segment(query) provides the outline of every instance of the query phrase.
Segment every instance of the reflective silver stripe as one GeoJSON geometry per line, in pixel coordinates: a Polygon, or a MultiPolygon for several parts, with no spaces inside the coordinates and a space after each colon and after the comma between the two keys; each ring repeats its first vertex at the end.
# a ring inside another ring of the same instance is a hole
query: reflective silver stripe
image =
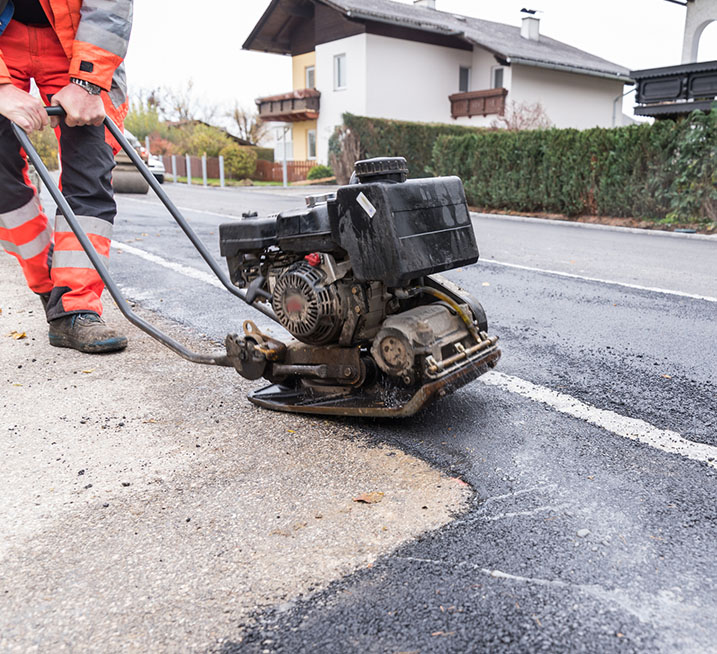
{"type": "Polygon", "coordinates": [[[10,230],[21,226],[30,220],[38,216],[42,211],[39,201],[35,195],[27,204],[15,210],[4,213],[0,213],[0,227],[10,230]]]}
{"type": "MultiPolygon", "coordinates": [[[[87,234],[91,234],[111,239],[112,235],[113,227],[112,223],[92,216],[77,216],[78,221],[83,229],[87,234]]],[[[58,215],[55,220],[55,232],[70,232],[72,231],[64,216],[58,215]]]]}
{"type": "Polygon", "coordinates": [[[81,11],[81,19],[75,39],[92,44],[123,58],[126,54],[132,23],[132,0],[83,0],[81,11]]]}
{"type": "Polygon", "coordinates": [[[0,240],[0,245],[9,253],[13,253],[18,255],[24,260],[28,260],[40,254],[44,251],[51,241],[52,232],[48,224],[44,231],[32,240],[27,243],[20,245],[7,241],[0,240]]]}
{"type": "MultiPolygon", "coordinates": [[[[77,268],[94,269],[91,262],[84,251],[79,251],[55,250],[53,256],[52,269],[69,268],[77,268]]],[[[103,263],[107,266],[109,263],[109,256],[103,255],[98,255],[103,259],[103,263]]]]}

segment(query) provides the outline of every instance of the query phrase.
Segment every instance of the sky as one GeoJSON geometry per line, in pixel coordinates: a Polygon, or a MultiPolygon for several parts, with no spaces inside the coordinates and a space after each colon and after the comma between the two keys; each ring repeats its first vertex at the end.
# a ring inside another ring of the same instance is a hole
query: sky
{"type": "MultiPolygon", "coordinates": [[[[183,88],[191,78],[196,93],[204,104],[219,106],[218,116],[224,114],[235,102],[248,109],[254,109],[254,98],[291,91],[291,66],[290,57],[242,51],[242,44],[269,4],[269,0],[204,0],[205,11],[197,10],[197,3],[189,0],[141,0],[135,3],[134,25],[126,62],[131,93],[161,87],[183,88]]],[[[520,8],[538,9],[541,20],[541,33],[634,70],[680,64],[685,13],[682,6],[661,0],[438,0],[436,9],[519,26],[521,17],[520,8]]],[[[717,23],[713,23],[703,33],[699,60],[717,60],[717,23]]],[[[632,105],[629,97],[625,103],[626,114],[632,105]]]]}

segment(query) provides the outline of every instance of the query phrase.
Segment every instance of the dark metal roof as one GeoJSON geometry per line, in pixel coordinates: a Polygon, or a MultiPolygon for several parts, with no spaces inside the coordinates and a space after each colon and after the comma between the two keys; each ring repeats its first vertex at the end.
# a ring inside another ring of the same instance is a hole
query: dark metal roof
{"type": "MultiPolygon", "coordinates": [[[[621,80],[630,82],[629,69],[543,35],[536,41],[523,38],[519,27],[440,11],[426,7],[386,0],[313,0],[334,8],[352,20],[382,22],[418,30],[454,36],[487,50],[506,63],[517,63],[621,80]]],[[[253,44],[281,0],[273,1],[245,44],[244,48],[253,49],[253,44]]]]}
{"type": "Polygon", "coordinates": [[[630,72],[630,76],[634,79],[638,81],[645,78],[661,77],[700,72],[708,72],[717,71],[717,60],[713,61],[701,62],[677,65],[672,66],[638,70],[630,72]]]}

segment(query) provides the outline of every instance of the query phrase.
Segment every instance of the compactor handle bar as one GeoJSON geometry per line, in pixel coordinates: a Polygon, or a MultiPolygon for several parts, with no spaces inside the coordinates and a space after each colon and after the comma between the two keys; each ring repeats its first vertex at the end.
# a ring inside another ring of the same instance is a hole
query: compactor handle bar
{"type": "MultiPolygon", "coordinates": [[[[101,258],[97,253],[78,221],[73,211],[52,178],[25,131],[11,121],[12,129],[49,192],[123,315],[133,324],[187,360],[196,363],[231,367],[232,363],[225,354],[209,355],[194,353],[135,314],[122,295],[101,258]]],[[[196,234],[118,127],[110,118],[106,117],[104,121],[105,126],[127,155],[217,277],[231,293],[274,320],[277,319],[271,309],[261,304],[249,302],[245,292],[234,286],[231,281],[196,234]]],[[[48,116],[65,117],[65,111],[60,107],[45,107],[48,116]]]]}

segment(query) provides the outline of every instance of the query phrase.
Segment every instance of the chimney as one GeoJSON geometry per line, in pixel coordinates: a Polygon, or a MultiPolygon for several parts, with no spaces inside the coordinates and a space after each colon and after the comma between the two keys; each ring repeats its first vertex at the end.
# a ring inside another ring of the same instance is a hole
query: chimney
{"type": "Polygon", "coordinates": [[[436,0],[414,0],[414,6],[419,6],[424,7],[435,10],[436,8],[436,0]]]}
{"type": "Polygon", "coordinates": [[[522,17],[521,37],[529,40],[538,41],[540,40],[540,19],[533,15],[522,17]]]}

